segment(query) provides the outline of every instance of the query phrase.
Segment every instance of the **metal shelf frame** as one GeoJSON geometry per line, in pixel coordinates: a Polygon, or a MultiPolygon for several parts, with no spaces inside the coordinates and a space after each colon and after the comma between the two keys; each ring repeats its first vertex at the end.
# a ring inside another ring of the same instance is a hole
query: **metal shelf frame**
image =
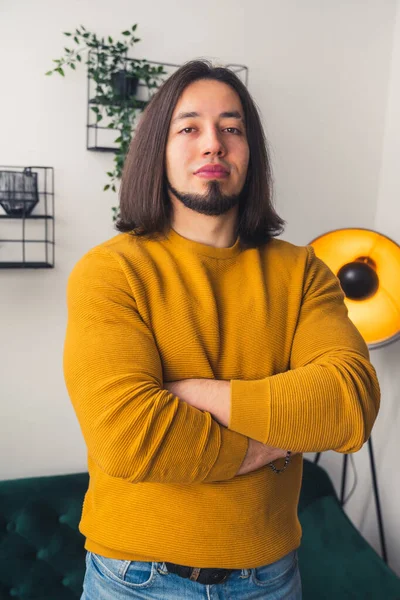
{"type": "MultiPolygon", "coordinates": [[[[118,130],[111,127],[99,124],[95,113],[90,109],[96,105],[103,113],[102,115],[105,122],[107,121],[104,110],[107,105],[100,103],[95,97],[96,84],[90,76],[88,71],[87,80],[87,126],[86,147],[88,151],[107,152],[115,152],[119,149],[115,141],[110,144],[105,132],[113,132],[117,135],[118,130]]],[[[150,100],[152,90],[157,91],[158,87],[149,89],[143,81],[139,81],[137,95],[133,102],[132,111],[142,112],[150,100]]],[[[146,62],[152,66],[161,66],[168,72],[161,77],[161,83],[176,70],[182,65],[157,61],[151,61],[146,59],[146,62]]],[[[248,83],[248,67],[244,65],[234,64],[224,65],[233,71],[243,82],[247,87],[248,83]]],[[[127,56],[126,63],[132,62],[136,59],[127,56]]],[[[92,49],[90,52],[95,53],[92,49]]]]}
{"type": "Polygon", "coordinates": [[[27,268],[32,269],[47,268],[54,268],[55,260],[55,229],[54,206],[54,168],[46,166],[31,166],[27,167],[15,166],[0,166],[0,171],[9,171],[22,172],[27,168],[38,174],[38,190],[39,202],[34,208],[32,214],[8,215],[1,207],[0,222],[0,269],[18,269],[27,268]],[[27,232],[30,223],[37,223],[43,220],[43,236],[28,237],[27,232]],[[10,255],[15,244],[21,244],[20,260],[11,260],[10,255]],[[20,237],[10,237],[10,231],[20,222],[20,237]],[[31,253],[32,244],[36,244],[40,249],[33,257],[31,253]],[[7,229],[9,235],[4,234],[7,229]]]}

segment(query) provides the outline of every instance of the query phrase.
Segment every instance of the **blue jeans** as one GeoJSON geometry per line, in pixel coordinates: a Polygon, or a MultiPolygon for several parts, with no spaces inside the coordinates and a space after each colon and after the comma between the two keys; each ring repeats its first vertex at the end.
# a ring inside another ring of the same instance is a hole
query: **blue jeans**
{"type": "Polygon", "coordinates": [[[209,585],[201,584],[168,572],[164,562],[146,562],[111,559],[87,551],[86,558],[86,570],[82,600],[134,600],[138,599],[157,600],[301,600],[301,584],[296,550],[278,561],[269,565],[251,569],[240,569],[233,572],[224,583],[209,585]]]}

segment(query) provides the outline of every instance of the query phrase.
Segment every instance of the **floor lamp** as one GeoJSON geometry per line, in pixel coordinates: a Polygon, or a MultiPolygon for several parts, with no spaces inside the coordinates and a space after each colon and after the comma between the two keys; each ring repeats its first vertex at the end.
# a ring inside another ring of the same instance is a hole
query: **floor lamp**
{"type": "MultiPolygon", "coordinates": [[[[310,242],[319,258],[324,261],[337,276],[344,293],[349,316],[360,332],[370,349],[380,348],[400,338],[400,245],[382,234],[369,229],[353,228],[346,228],[327,232],[310,242]]],[[[382,554],[383,559],[387,564],[387,553],[372,442],[371,436],[368,441],[369,457],[382,554]]],[[[345,496],[348,455],[344,454],[343,459],[341,490],[341,505],[345,503],[345,496]]],[[[315,462],[319,460],[320,454],[318,452],[315,462]]]]}

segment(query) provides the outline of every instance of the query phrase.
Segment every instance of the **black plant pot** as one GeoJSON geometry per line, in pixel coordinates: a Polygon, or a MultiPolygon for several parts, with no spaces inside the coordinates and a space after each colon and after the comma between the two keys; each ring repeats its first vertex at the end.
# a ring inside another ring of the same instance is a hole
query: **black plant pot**
{"type": "Polygon", "coordinates": [[[28,216],[39,201],[38,188],[38,184],[37,180],[38,176],[37,172],[32,172],[30,168],[26,168],[23,172],[13,171],[0,171],[0,204],[8,215],[16,217],[28,216]]]}
{"type": "Polygon", "coordinates": [[[111,81],[114,92],[116,96],[122,100],[125,100],[131,98],[136,94],[138,86],[139,81],[137,77],[131,75],[128,71],[124,70],[120,70],[120,71],[113,73],[111,77],[111,81]]]}

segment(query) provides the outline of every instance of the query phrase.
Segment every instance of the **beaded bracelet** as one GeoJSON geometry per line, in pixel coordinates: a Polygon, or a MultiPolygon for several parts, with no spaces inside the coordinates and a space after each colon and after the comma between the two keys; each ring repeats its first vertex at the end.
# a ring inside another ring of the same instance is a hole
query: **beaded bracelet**
{"type": "Polygon", "coordinates": [[[284,465],[281,469],[277,469],[273,463],[274,462],[268,463],[268,464],[270,468],[275,472],[273,473],[279,474],[285,471],[287,467],[291,460],[291,451],[287,451],[285,459],[284,465]]]}

